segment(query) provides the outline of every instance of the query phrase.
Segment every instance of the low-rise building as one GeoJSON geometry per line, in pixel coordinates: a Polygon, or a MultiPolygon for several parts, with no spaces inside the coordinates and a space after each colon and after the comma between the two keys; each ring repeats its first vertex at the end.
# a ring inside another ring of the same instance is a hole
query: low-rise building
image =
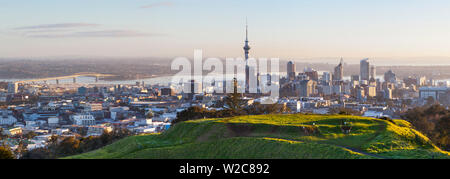
{"type": "Polygon", "coordinates": [[[107,133],[112,132],[112,127],[110,126],[98,125],[96,126],[90,126],[88,127],[87,136],[97,136],[101,135],[105,132],[107,133]]]}
{"type": "Polygon", "coordinates": [[[0,118],[0,125],[12,125],[16,123],[17,121],[18,120],[7,111],[9,110],[3,110],[1,115],[0,118]]]}
{"type": "Polygon", "coordinates": [[[450,104],[450,88],[448,87],[420,87],[419,90],[419,98],[422,100],[426,100],[430,97],[439,102],[442,104],[450,104]]]}
{"type": "Polygon", "coordinates": [[[96,125],[95,120],[94,116],[93,116],[89,114],[79,114],[75,115],[72,115],[71,117],[75,125],[85,126],[96,125]]]}
{"type": "Polygon", "coordinates": [[[22,127],[15,127],[11,128],[3,129],[3,130],[2,134],[5,135],[9,136],[13,136],[22,134],[23,130],[22,132],[22,127]]]}

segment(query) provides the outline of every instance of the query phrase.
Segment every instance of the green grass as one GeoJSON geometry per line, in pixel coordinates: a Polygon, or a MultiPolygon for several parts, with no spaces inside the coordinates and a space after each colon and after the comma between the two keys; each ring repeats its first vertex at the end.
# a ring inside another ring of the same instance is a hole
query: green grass
{"type": "Polygon", "coordinates": [[[450,158],[450,154],[438,148],[425,136],[411,128],[408,122],[401,120],[394,120],[395,124],[384,120],[362,117],[338,115],[311,115],[293,114],[291,115],[265,115],[247,116],[219,119],[208,119],[188,121],[177,124],[167,131],[161,134],[133,136],[121,140],[98,150],[65,158],[148,158],[205,159],[268,159],[272,158],[281,159],[299,159],[361,159],[384,158],[450,158]],[[343,134],[340,125],[343,120],[352,123],[352,130],[350,134],[343,134]],[[317,128],[317,133],[311,133],[307,128],[317,128]]]}

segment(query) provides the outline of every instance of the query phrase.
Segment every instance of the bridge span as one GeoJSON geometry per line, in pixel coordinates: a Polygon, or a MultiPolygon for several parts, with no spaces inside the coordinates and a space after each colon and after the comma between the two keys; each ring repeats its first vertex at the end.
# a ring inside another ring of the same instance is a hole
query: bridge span
{"type": "Polygon", "coordinates": [[[41,81],[45,81],[56,80],[57,85],[58,84],[60,79],[68,79],[73,78],[73,83],[76,83],[76,78],[81,76],[90,77],[96,77],[96,81],[97,81],[99,77],[110,77],[115,76],[117,75],[106,74],[94,73],[86,72],[82,72],[80,73],[76,73],[72,75],[62,76],[56,77],[52,77],[33,79],[21,81],[17,81],[13,83],[21,83],[21,84],[34,82],[41,81]]]}

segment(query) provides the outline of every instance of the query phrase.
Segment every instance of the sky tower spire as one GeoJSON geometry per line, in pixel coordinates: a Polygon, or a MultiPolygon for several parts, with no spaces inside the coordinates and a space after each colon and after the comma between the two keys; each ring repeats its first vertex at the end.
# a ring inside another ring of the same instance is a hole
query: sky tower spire
{"type": "Polygon", "coordinates": [[[246,19],[246,37],[244,49],[245,55],[245,60],[249,60],[248,59],[249,50],[251,49],[248,43],[249,43],[248,38],[248,24],[246,19]]]}
{"type": "Polygon", "coordinates": [[[248,43],[248,22],[246,17],[246,40],[248,43]]]}
{"type": "Polygon", "coordinates": [[[247,18],[246,20],[246,36],[245,45],[243,49],[244,49],[245,55],[246,66],[245,67],[245,92],[247,93],[249,92],[249,88],[250,72],[250,68],[248,64],[249,54],[250,46],[248,44],[248,27],[247,18]]]}

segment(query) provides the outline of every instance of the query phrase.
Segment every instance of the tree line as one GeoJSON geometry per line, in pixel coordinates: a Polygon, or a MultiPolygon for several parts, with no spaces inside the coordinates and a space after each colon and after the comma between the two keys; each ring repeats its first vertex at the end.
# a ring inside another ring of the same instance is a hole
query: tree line
{"type": "Polygon", "coordinates": [[[450,110],[438,104],[433,104],[435,105],[430,105],[422,107],[417,107],[407,111],[402,117],[404,119],[408,121],[412,124],[414,128],[426,135],[431,141],[437,145],[442,149],[448,151],[450,150],[450,138],[449,134],[450,128],[450,110]]]}
{"type": "Polygon", "coordinates": [[[221,118],[237,116],[248,115],[276,114],[283,113],[291,111],[283,105],[275,103],[273,104],[262,104],[258,102],[253,103],[250,105],[244,100],[242,98],[242,94],[237,92],[236,83],[235,88],[233,93],[228,94],[224,99],[216,104],[216,107],[223,107],[223,110],[210,110],[197,106],[191,107],[183,111],[177,113],[177,118],[173,122],[174,124],[180,122],[189,120],[193,120],[207,118],[221,118]]]}
{"type": "Polygon", "coordinates": [[[110,132],[105,132],[99,136],[93,136],[77,138],[78,137],[63,137],[54,135],[50,138],[46,147],[38,148],[31,150],[27,150],[26,146],[22,141],[21,145],[20,143],[15,151],[11,151],[6,145],[0,145],[0,159],[13,159],[17,158],[22,159],[52,159],[64,157],[83,153],[95,150],[110,144],[116,141],[125,137],[133,135],[129,130],[125,129],[118,128],[110,132]]]}

